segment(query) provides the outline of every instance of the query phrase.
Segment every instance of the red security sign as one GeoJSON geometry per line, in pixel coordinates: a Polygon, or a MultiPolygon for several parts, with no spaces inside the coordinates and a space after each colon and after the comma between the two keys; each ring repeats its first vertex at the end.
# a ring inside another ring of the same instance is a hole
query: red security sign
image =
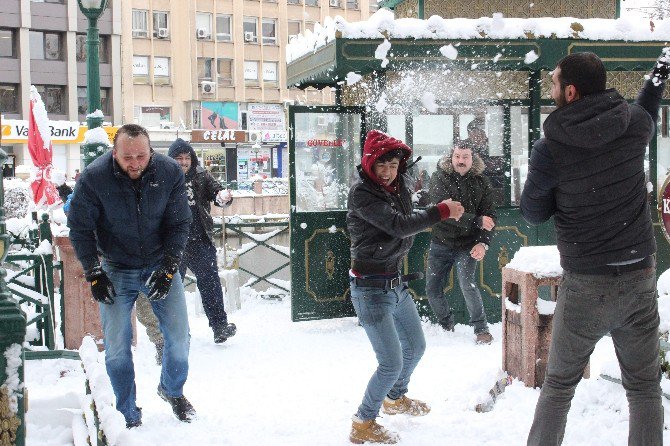
{"type": "Polygon", "coordinates": [[[670,176],[668,176],[665,181],[661,190],[658,205],[659,217],[663,225],[663,230],[666,240],[670,241],[670,176]]]}

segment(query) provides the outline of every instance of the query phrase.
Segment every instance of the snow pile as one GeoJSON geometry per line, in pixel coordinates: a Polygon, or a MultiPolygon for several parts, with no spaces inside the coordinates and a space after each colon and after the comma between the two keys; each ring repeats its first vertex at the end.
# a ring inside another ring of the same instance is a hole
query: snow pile
{"type": "Polygon", "coordinates": [[[561,276],[563,271],[560,265],[560,256],[557,248],[554,244],[550,246],[535,246],[521,247],[510,262],[505,267],[531,273],[537,278],[561,276]]]}
{"type": "Polygon", "coordinates": [[[22,349],[21,345],[16,343],[9,346],[4,353],[7,365],[5,371],[7,377],[2,387],[6,387],[9,401],[9,408],[12,413],[16,413],[18,410],[18,398],[23,396],[21,393],[25,384],[21,381],[20,376],[18,371],[22,364],[22,349]]]}
{"type": "Polygon", "coordinates": [[[580,19],[572,17],[550,18],[546,17],[525,19],[517,18],[504,18],[498,14],[477,19],[467,19],[461,18],[447,19],[437,16],[433,16],[425,20],[410,18],[395,19],[394,12],[384,8],[377,11],[367,21],[347,22],[342,16],[336,16],[334,20],[328,17],[324,20],[324,25],[316,24],[313,31],[307,30],[288,43],[285,60],[289,63],[321,47],[334,40],[336,36],[348,39],[465,39],[480,39],[484,38],[499,39],[572,38],[590,40],[657,41],[670,41],[670,20],[661,20],[654,22],[653,32],[648,21],[625,18],[615,19],[580,19]]]}
{"type": "Polygon", "coordinates": [[[97,128],[90,129],[85,132],[84,139],[84,144],[94,144],[103,145],[108,148],[109,144],[109,139],[108,135],[105,130],[101,127],[95,127],[97,128]]]}
{"type": "MultiPolygon", "coordinates": [[[[99,354],[96,344],[92,337],[88,336],[83,339],[79,352],[84,367],[91,391],[91,395],[95,403],[101,426],[110,445],[124,445],[128,444],[129,431],[125,428],[125,420],[122,414],[115,409],[114,404],[115,398],[109,378],[106,371],[104,363],[98,361],[103,359],[99,354]]],[[[87,424],[89,427],[89,433],[94,423],[93,418],[88,418],[94,414],[90,413],[87,416],[87,424]]]]}

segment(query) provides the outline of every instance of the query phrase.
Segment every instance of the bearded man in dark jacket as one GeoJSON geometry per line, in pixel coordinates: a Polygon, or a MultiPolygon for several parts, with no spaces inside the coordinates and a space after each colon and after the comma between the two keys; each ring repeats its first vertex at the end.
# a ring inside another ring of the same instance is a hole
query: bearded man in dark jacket
{"type": "Polygon", "coordinates": [[[463,211],[459,203],[447,199],[422,211],[413,211],[409,181],[409,176],[405,175],[407,161],[411,156],[411,149],[401,141],[373,129],[367,134],[360,168],[360,180],[351,187],[348,199],[347,225],[351,241],[351,260],[350,281],[351,299],[357,315],[375,351],[379,365],[369,383],[362,402],[353,418],[350,440],[354,443],[395,443],[398,437],[375,422],[381,406],[386,414],[404,413],[416,416],[426,415],[430,409],[426,403],[405,396],[410,378],[425,349],[425,341],[417,310],[401,272],[402,260],[411,248],[415,234],[444,219],[459,218],[463,211]]]}
{"type": "Polygon", "coordinates": [[[435,225],[432,230],[432,237],[428,256],[426,280],[426,291],[430,306],[437,317],[439,323],[445,330],[453,331],[455,323],[451,307],[443,291],[451,268],[456,264],[458,281],[464,297],[478,344],[490,344],[493,339],[489,331],[481,294],[475,279],[477,263],[483,259],[489,246],[495,224],[495,214],[494,193],[489,180],[484,174],[485,164],[466,141],[457,141],[451,153],[443,157],[438,163],[436,172],[431,177],[429,192],[432,204],[450,198],[460,202],[464,208],[464,214],[458,221],[446,220],[435,225]]]}
{"type": "Polygon", "coordinates": [[[552,73],[551,95],[558,107],[544,122],[544,138],[535,142],[531,155],[528,174],[521,199],[521,213],[530,224],[539,224],[553,216],[563,275],[558,292],[546,376],[536,408],[534,421],[528,437],[528,445],[560,445],[563,439],[570,402],[596,344],[607,333],[611,334],[629,404],[629,445],[657,446],[663,443],[664,415],[661,400],[658,327],[659,319],[656,290],[655,243],[649,205],[644,163],[646,147],[653,136],[665,79],[669,76],[665,49],[650,79],[646,81],[635,104],[629,104],[615,89],[606,89],[606,71],[602,62],[594,53],[573,53],[563,58],[552,73]]]}
{"type": "MultiPolygon", "coordinates": [[[[193,217],[186,246],[179,270],[183,281],[187,267],[195,275],[204,310],[213,331],[215,343],[223,343],[230,337],[236,334],[236,324],[229,323],[223,301],[223,291],[218,273],[216,250],[213,239],[213,220],[211,216],[211,203],[221,207],[231,205],[233,199],[229,191],[224,189],[199,163],[196,153],[190,144],[178,137],[169,148],[168,156],[176,160],[185,175],[185,184],[188,201],[193,217]]],[[[159,364],[161,360],[163,340],[155,318],[143,299],[138,299],[138,318],[145,327],[150,338],[156,346],[157,354],[156,360],[159,364]]]]}

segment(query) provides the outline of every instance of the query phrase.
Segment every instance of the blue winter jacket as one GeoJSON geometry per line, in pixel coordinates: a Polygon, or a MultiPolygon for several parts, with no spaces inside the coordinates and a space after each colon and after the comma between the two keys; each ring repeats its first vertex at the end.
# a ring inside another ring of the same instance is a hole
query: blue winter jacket
{"type": "Polygon", "coordinates": [[[184,184],[184,175],[179,166],[173,159],[154,152],[146,170],[140,179],[137,191],[133,188],[132,180],[120,168],[113,158],[111,152],[106,152],[86,168],[76,184],[66,225],[70,228],[70,238],[77,256],[86,271],[98,262],[98,252],[107,261],[123,268],[140,268],[152,266],[161,261],[164,255],[170,255],[180,259],[187,241],[191,217],[184,184]]]}

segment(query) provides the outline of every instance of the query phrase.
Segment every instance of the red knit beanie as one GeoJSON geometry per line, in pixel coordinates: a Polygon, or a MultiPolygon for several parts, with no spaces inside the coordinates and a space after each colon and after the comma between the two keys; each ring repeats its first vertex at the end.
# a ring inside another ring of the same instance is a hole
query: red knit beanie
{"type": "Polygon", "coordinates": [[[412,152],[411,148],[401,141],[390,136],[378,130],[370,130],[367,134],[364,146],[363,154],[361,162],[363,170],[367,176],[380,185],[381,183],[374,173],[373,166],[377,159],[386,153],[397,150],[402,150],[404,154],[400,162],[401,171],[407,161],[411,156],[412,152]]]}

